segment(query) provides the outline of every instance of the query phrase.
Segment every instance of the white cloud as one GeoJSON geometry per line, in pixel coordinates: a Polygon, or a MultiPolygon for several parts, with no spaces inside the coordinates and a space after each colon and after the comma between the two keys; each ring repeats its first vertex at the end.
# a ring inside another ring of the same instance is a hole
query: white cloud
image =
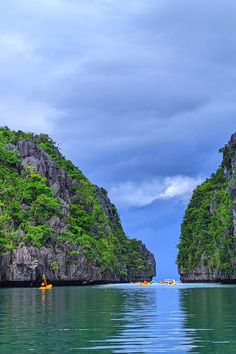
{"type": "Polygon", "coordinates": [[[189,197],[195,187],[202,182],[202,178],[194,178],[183,176],[178,176],[174,177],[169,177],[164,180],[164,187],[163,192],[159,193],[158,199],[168,199],[177,197],[178,198],[184,198],[184,199],[189,197]]]}
{"type": "Polygon", "coordinates": [[[172,177],[167,177],[163,179],[157,178],[150,181],[145,181],[140,183],[132,182],[128,182],[122,183],[112,187],[109,192],[111,199],[116,203],[122,206],[135,207],[140,207],[148,205],[155,201],[169,199],[173,198],[177,198],[181,200],[185,200],[189,198],[193,190],[196,186],[202,182],[203,178],[199,177],[194,178],[186,176],[176,176],[172,177]]]}

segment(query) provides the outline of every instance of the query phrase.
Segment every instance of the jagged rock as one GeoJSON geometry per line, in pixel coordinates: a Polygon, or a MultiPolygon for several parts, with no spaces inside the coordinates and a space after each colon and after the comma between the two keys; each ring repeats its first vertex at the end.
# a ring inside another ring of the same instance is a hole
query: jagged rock
{"type": "Polygon", "coordinates": [[[21,161],[22,166],[33,166],[36,172],[47,178],[48,184],[55,192],[56,196],[68,201],[71,193],[72,180],[65,171],[60,168],[57,162],[51,160],[49,156],[46,152],[36,145],[35,141],[31,139],[26,139],[19,142],[18,146],[22,162],[21,161]]]}
{"type": "Polygon", "coordinates": [[[57,247],[55,249],[43,247],[39,249],[35,247],[30,247],[23,244],[20,244],[18,248],[12,252],[9,251],[0,258],[0,265],[1,269],[0,276],[0,281],[39,281],[42,279],[42,275],[45,274],[50,279],[57,281],[63,280],[64,281],[81,281],[92,282],[102,280],[102,277],[98,269],[88,264],[84,256],[74,254],[70,256],[70,254],[74,249],[71,245],[63,248],[57,247]],[[55,264],[59,265],[55,268],[55,264]]]}
{"type": "Polygon", "coordinates": [[[211,202],[210,206],[210,210],[211,214],[214,214],[217,208],[217,204],[215,200],[211,202]]]}
{"type": "Polygon", "coordinates": [[[102,206],[105,213],[112,221],[114,225],[119,225],[120,227],[120,222],[116,210],[115,206],[111,203],[109,199],[106,191],[104,188],[100,188],[97,186],[95,186],[95,191],[96,189],[97,196],[101,205],[102,206]]]}
{"type": "MultiPolygon", "coordinates": [[[[54,227],[58,229],[61,229],[61,220],[57,215],[53,215],[48,222],[48,225],[52,227],[54,227]]],[[[64,224],[63,225],[64,227],[64,224]]]]}
{"type": "Polygon", "coordinates": [[[12,151],[18,150],[17,149],[17,148],[14,144],[8,143],[10,144],[6,144],[4,148],[7,150],[12,151]]]}
{"type": "Polygon", "coordinates": [[[229,144],[234,144],[235,143],[236,145],[236,132],[232,134],[230,140],[229,144]]]}
{"type": "Polygon", "coordinates": [[[22,203],[21,206],[22,210],[27,211],[29,210],[29,206],[24,203],[22,203]]]}

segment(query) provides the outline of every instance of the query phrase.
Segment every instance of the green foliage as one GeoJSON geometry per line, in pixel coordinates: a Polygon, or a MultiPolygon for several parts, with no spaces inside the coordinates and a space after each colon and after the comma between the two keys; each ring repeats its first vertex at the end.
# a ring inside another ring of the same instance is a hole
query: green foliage
{"type": "Polygon", "coordinates": [[[186,210],[181,228],[181,240],[179,246],[178,261],[178,266],[181,266],[187,272],[197,267],[203,262],[208,267],[210,271],[214,270],[225,274],[229,274],[232,268],[232,261],[234,246],[232,206],[232,201],[228,189],[228,183],[224,175],[224,162],[216,173],[195,189],[193,193],[192,198],[186,210]]]}
{"type": "Polygon", "coordinates": [[[31,204],[30,210],[29,214],[37,224],[41,224],[45,223],[54,215],[60,215],[60,205],[59,201],[55,198],[51,196],[49,196],[45,194],[39,194],[31,204]]]}
{"type": "Polygon", "coordinates": [[[47,226],[43,225],[39,225],[37,226],[28,226],[27,228],[27,232],[24,239],[26,243],[39,248],[43,246],[51,237],[53,234],[53,229],[47,226]]]}
{"type": "Polygon", "coordinates": [[[15,151],[9,150],[7,150],[0,146],[0,163],[3,165],[14,165],[18,162],[20,162],[19,154],[15,151]]]}
{"type": "Polygon", "coordinates": [[[3,145],[10,144],[8,143],[15,145],[20,141],[24,139],[30,139],[34,138],[34,134],[32,133],[26,133],[20,130],[16,131],[11,130],[7,127],[4,127],[0,128],[0,144],[3,145]]]}
{"type": "Polygon", "coordinates": [[[53,260],[50,264],[51,269],[54,271],[58,270],[59,266],[58,262],[54,260],[54,262],[53,260]]]}
{"type": "Polygon", "coordinates": [[[23,201],[26,203],[30,203],[36,199],[38,197],[43,194],[48,196],[52,196],[53,194],[52,190],[46,186],[46,179],[40,175],[36,173],[31,173],[26,177],[24,185],[23,201]]]}
{"type": "Polygon", "coordinates": [[[81,254],[81,251],[79,250],[75,250],[73,251],[69,251],[68,255],[69,254],[71,256],[75,256],[81,254]]]}

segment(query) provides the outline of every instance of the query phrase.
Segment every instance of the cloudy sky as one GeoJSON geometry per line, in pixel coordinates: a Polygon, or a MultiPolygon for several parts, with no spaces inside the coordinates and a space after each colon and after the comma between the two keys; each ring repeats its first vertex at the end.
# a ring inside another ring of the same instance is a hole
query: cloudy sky
{"type": "Polygon", "coordinates": [[[236,1],[197,0],[9,0],[0,4],[0,124],[15,129],[38,132],[46,132],[59,142],[63,153],[82,169],[93,182],[107,189],[112,200],[118,207],[127,235],[141,238],[156,255],[159,277],[176,276],[175,258],[182,216],[193,188],[214,171],[220,162],[219,148],[225,144],[236,129],[236,1]]]}

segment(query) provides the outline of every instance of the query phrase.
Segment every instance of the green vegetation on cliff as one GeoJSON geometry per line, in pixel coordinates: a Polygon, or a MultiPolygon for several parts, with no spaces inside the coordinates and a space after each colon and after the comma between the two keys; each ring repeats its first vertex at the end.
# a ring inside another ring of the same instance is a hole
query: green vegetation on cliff
{"type": "MultiPolygon", "coordinates": [[[[14,249],[22,242],[39,248],[45,245],[49,246],[55,243],[69,243],[78,246],[77,254],[82,251],[90,263],[100,268],[101,272],[115,272],[125,277],[132,271],[150,271],[145,255],[141,250],[142,246],[141,242],[135,239],[128,239],[124,233],[120,223],[119,216],[114,205],[110,203],[105,190],[94,186],[72,162],[67,160],[62,156],[54,142],[45,134],[36,135],[19,131],[12,131],[5,127],[0,129],[0,253],[14,249]],[[71,181],[71,189],[69,198],[66,202],[67,212],[62,212],[66,201],[59,198],[54,189],[50,187],[46,177],[36,171],[34,165],[22,164],[18,144],[26,139],[31,139],[44,151],[49,155],[50,159],[56,162],[59,166],[61,171],[65,171],[71,181]]],[[[57,267],[53,262],[52,267],[57,267]]]]}
{"type": "Polygon", "coordinates": [[[211,274],[214,272],[219,274],[226,275],[232,273],[232,261],[234,253],[234,245],[235,241],[233,231],[232,200],[229,191],[229,183],[224,173],[224,169],[227,163],[225,157],[222,164],[219,168],[212,176],[196,188],[193,193],[192,197],[186,210],[181,228],[181,239],[178,246],[179,250],[177,261],[179,267],[186,274],[191,271],[202,265],[206,266],[211,274]]]}

